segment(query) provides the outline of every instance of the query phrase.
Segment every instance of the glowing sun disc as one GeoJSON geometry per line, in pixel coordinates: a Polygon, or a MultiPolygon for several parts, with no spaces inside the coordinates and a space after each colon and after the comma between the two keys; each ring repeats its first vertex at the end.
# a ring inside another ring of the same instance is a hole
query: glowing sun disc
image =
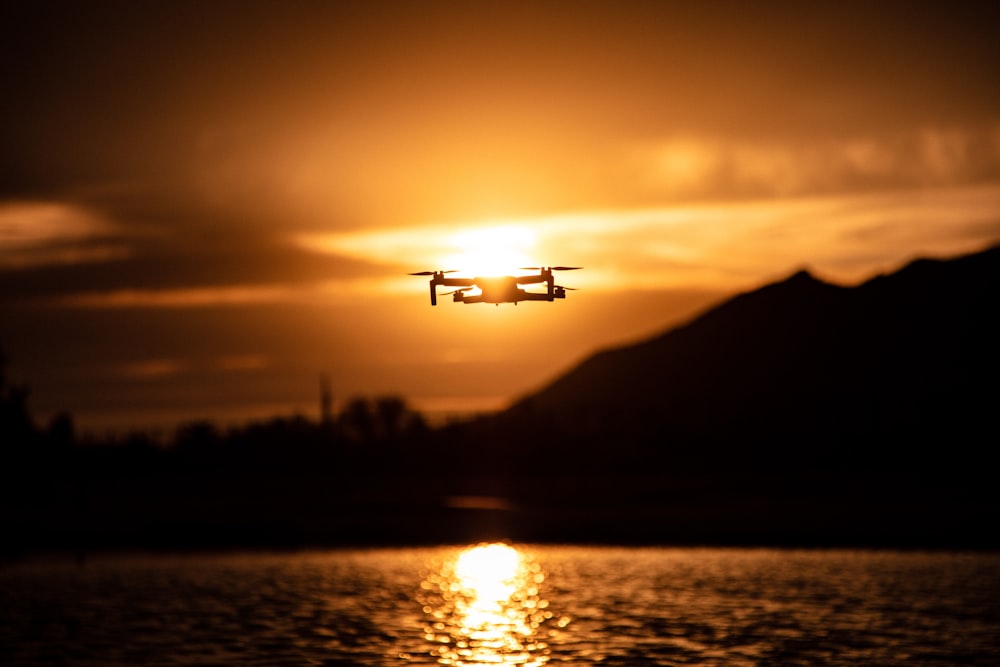
{"type": "Polygon", "coordinates": [[[449,245],[455,250],[443,259],[442,265],[476,276],[489,276],[512,275],[517,273],[518,268],[535,263],[531,255],[537,241],[536,234],[528,227],[516,225],[497,225],[466,230],[452,235],[449,239],[449,245]]]}

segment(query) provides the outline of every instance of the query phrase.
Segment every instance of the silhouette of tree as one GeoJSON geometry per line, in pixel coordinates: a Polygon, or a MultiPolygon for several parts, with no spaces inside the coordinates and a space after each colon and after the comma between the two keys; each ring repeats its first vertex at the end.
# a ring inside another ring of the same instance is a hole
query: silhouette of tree
{"type": "Polygon", "coordinates": [[[376,419],[369,400],[361,397],[355,397],[348,402],[340,417],[341,427],[348,438],[362,442],[370,442],[374,439],[376,419]]]}
{"type": "Polygon", "coordinates": [[[347,439],[357,442],[368,443],[379,441],[390,443],[398,443],[404,440],[422,437],[428,430],[426,422],[420,414],[409,407],[403,398],[394,395],[371,398],[355,397],[347,403],[339,418],[339,428],[347,439]]]}
{"type": "Polygon", "coordinates": [[[23,445],[36,434],[34,423],[27,406],[27,401],[30,391],[28,387],[23,385],[12,385],[7,383],[7,357],[0,347],[0,439],[9,444],[23,445]]]}
{"type": "Polygon", "coordinates": [[[397,440],[403,428],[405,418],[409,411],[405,401],[401,398],[396,396],[380,397],[375,400],[375,416],[379,435],[388,440],[397,440]]]}
{"type": "Polygon", "coordinates": [[[175,445],[179,447],[187,447],[209,445],[213,445],[217,443],[219,438],[219,434],[216,428],[211,422],[205,421],[199,421],[182,425],[178,430],[175,437],[175,445]]]}
{"type": "Polygon", "coordinates": [[[72,415],[67,412],[60,412],[50,420],[46,434],[50,444],[57,449],[63,451],[72,447],[75,441],[75,427],[72,415]]]}

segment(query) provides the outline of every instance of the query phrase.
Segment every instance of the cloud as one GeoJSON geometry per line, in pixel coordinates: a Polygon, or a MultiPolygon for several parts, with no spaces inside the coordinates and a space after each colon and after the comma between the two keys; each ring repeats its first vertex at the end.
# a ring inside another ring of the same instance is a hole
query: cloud
{"type": "Polygon", "coordinates": [[[384,274],[387,270],[368,261],[311,252],[292,244],[274,232],[258,228],[241,229],[205,223],[202,230],[124,224],[84,215],[70,204],[46,204],[27,207],[7,207],[0,217],[5,235],[0,247],[0,298],[7,302],[25,302],[78,307],[174,307],[268,303],[310,298],[324,291],[324,284],[384,274]]]}
{"type": "Polygon", "coordinates": [[[293,292],[289,288],[272,286],[235,286],[235,287],[152,290],[115,290],[103,292],[87,292],[74,294],[53,300],[51,305],[79,308],[197,308],[225,306],[234,306],[285,302],[292,298],[293,292]]]}
{"type": "Polygon", "coordinates": [[[157,380],[171,378],[185,373],[218,371],[238,373],[265,369],[272,365],[271,359],[265,354],[242,354],[240,355],[225,355],[212,359],[197,362],[191,359],[158,357],[120,364],[117,369],[118,374],[134,379],[145,380],[157,380]]]}
{"type": "MultiPolygon", "coordinates": [[[[501,221],[495,220],[405,228],[300,236],[298,241],[312,248],[378,261],[405,256],[416,269],[445,268],[442,262],[454,252],[452,244],[457,229],[512,227],[530,229],[537,239],[535,252],[543,264],[583,265],[587,270],[573,275],[573,285],[594,289],[693,287],[729,288],[770,277],[806,263],[840,281],[856,281],[921,253],[944,254],[975,250],[1000,238],[1000,185],[962,187],[695,204],[644,209],[604,210],[501,221]]],[[[405,289],[405,280],[393,278],[380,285],[387,290],[405,289]]]]}
{"type": "Polygon", "coordinates": [[[46,9],[45,3],[22,3],[0,27],[10,57],[0,62],[6,100],[0,111],[0,197],[84,198],[112,208],[117,221],[197,231],[207,224],[232,230],[287,225],[321,230],[394,225],[481,215],[516,215],[598,207],[643,206],[701,198],[804,195],[845,189],[953,182],[964,173],[996,174],[996,141],[978,141],[998,120],[994,9],[980,2],[933,8],[891,2],[869,7],[840,6],[800,8],[784,2],[751,7],[637,3],[624,11],[599,3],[579,3],[564,12],[543,6],[485,9],[476,3],[439,14],[403,4],[376,8],[308,3],[291,7],[251,2],[178,8],[172,4],[46,9]],[[617,165],[623,145],[629,159],[617,165]]]}
{"type": "Polygon", "coordinates": [[[157,358],[127,363],[120,367],[120,373],[128,378],[142,380],[156,380],[175,376],[188,370],[189,364],[183,360],[173,359],[157,358]]]}
{"type": "Polygon", "coordinates": [[[260,370],[271,366],[272,361],[267,355],[259,354],[246,354],[242,355],[227,355],[220,358],[216,361],[216,365],[220,370],[241,372],[260,370]]]}
{"type": "Polygon", "coordinates": [[[129,257],[130,249],[120,237],[115,226],[88,209],[68,203],[47,201],[0,202],[0,270],[22,269],[50,265],[87,264],[129,257]]]}
{"type": "Polygon", "coordinates": [[[640,197],[676,200],[699,198],[794,197],[841,192],[845,193],[918,187],[940,187],[1000,180],[1000,126],[999,122],[975,127],[923,127],[864,135],[843,135],[793,140],[737,140],[714,137],[668,139],[633,149],[622,158],[619,179],[632,182],[640,197]]]}

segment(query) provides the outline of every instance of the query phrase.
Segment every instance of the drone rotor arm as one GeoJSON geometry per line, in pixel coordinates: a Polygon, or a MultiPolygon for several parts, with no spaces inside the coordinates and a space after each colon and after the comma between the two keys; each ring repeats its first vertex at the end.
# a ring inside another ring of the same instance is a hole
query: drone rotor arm
{"type": "Polygon", "coordinates": [[[415,276],[431,276],[440,275],[457,272],[457,270],[440,270],[436,271],[423,271],[419,272],[409,273],[406,275],[415,276]]]}

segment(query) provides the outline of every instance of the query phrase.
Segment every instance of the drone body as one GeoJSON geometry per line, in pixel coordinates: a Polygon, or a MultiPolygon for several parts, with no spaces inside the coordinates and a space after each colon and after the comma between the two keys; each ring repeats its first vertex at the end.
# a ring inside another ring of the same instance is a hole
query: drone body
{"type": "Polygon", "coordinates": [[[526,267],[526,270],[536,270],[540,273],[522,276],[510,276],[463,278],[448,278],[444,275],[455,271],[427,271],[409,274],[417,276],[431,276],[430,285],[430,300],[432,306],[437,304],[437,287],[442,286],[459,288],[451,292],[454,302],[469,303],[512,303],[516,304],[520,301],[552,301],[566,298],[566,290],[574,289],[555,285],[552,271],[561,270],[575,270],[583,267],[526,267]],[[546,292],[530,292],[521,286],[542,284],[546,284],[546,292]],[[465,293],[477,289],[479,293],[469,294],[465,293]]]}

